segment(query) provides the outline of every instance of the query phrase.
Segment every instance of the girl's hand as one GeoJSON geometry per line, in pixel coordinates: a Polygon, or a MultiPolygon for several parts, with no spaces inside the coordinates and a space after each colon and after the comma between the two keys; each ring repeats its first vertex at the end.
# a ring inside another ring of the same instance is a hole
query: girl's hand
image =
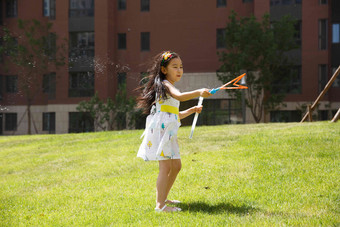
{"type": "Polygon", "coordinates": [[[203,107],[201,104],[200,106],[196,106],[192,107],[193,111],[193,113],[201,113],[203,107]]]}
{"type": "Polygon", "coordinates": [[[191,115],[191,114],[198,113],[198,114],[201,113],[203,107],[201,104],[200,106],[196,106],[190,107],[190,108],[183,111],[179,112],[179,115],[180,119],[183,119],[191,115]]]}
{"type": "Polygon", "coordinates": [[[209,91],[211,90],[204,88],[203,88],[201,89],[200,90],[200,96],[204,97],[205,98],[206,98],[212,95],[209,91]]]}

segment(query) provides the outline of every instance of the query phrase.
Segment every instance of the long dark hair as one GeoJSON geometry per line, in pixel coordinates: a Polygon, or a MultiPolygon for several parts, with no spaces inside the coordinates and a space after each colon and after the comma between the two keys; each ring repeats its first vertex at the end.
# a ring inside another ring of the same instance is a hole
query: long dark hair
{"type": "Polygon", "coordinates": [[[166,79],[166,75],[161,72],[161,66],[165,67],[169,64],[170,60],[175,58],[179,58],[179,55],[177,53],[170,51],[163,51],[157,55],[152,59],[151,64],[147,72],[149,76],[146,78],[147,82],[143,85],[136,89],[141,92],[137,100],[137,107],[142,109],[145,114],[149,113],[153,104],[155,103],[156,95],[157,93],[157,98],[162,97],[162,99],[166,99],[169,92],[167,87],[162,83],[166,79]]]}

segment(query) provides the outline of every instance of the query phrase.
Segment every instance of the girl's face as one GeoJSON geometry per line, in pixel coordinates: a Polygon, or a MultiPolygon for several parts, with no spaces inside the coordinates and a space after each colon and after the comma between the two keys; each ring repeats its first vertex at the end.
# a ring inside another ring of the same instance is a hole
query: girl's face
{"type": "Polygon", "coordinates": [[[173,84],[176,82],[180,81],[181,78],[183,74],[183,66],[182,62],[180,58],[174,58],[170,60],[169,64],[165,67],[162,66],[162,73],[166,75],[166,79],[172,84],[173,84]]]}

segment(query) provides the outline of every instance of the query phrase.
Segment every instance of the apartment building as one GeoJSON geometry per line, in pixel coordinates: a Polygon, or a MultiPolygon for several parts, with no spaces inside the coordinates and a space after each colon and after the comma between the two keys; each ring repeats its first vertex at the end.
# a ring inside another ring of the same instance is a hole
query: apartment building
{"type": "MultiPolygon", "coordinates": [[[[60,38],[68,40],[68,48],[67,65],[40,77],[55,85],[47,91],[43,89],[32,105],[32,133],[64,133],[96,130],[91,119],[77,112],[78,103],[83,100],[88,100],[97,92],[101,99],[114,98],[120,85],[125,85],[130,96],[136,96],[135,89],[145,74],[147,63],[151,57],[164,50],[172,50],[180,54],[184,64],[184,75],[181,82],[176,85],[182,92],[203,87],[212,88],[222,84],[217,78],[216,72],[220,65],[217,52],[224,50],[219,38],[232,9],[240,16],[254,15],[259,18],[265,13],[270,13],[272,21],[278,19],[283,15],[289,14],[296,18],[299,22],[295,28],[299,31],[297,39],[301,47],[291,53],[296,58],[297,76],[291,79],[284,102],[286,106],[269,113],[263,118],[263,122],[276,121],[295,121],[301,119],[301,107],[314,101],[340,62],[339,53],[340,43],[339,38],[340,6],[337,0],[230,0],[190,1],[138,0],[132,1],[120,0],[0,0],[0,26],[15,30],[19,19],[34,19],[51,22],[53,32],[60,38]]],[[[0,61],[0,135],[27,134],[27,121],[25,98],[21,96],[16,84],[20,77],[12,65],[8,71],[0,61]]],[[[253,123],[254,121],[248,108],[232,98],[225,92],[221,92],[204,101],[204,110],[199,119],[199,124],[253,123]]],[[[329,119],[340,106],[340,84],[338,79],[318,106],[317,117],[321,120],[329,119]]],[[[182,108],[196,104],[197,100],[182,103],[182,108]]],[[[190,124],[190,117],[183,124],[190,124]]]]}

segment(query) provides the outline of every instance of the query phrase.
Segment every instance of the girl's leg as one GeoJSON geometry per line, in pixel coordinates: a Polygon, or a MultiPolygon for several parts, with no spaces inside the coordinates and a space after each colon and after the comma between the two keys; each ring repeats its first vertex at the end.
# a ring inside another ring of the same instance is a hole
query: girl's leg
{"type": "MultiPolygon", "coordinates": [[[[162,209],[165,205],[165,201],[173,183],[178,173],[178,171],[175,177],[173,177],[173,176],[175,172],[174,171],[171,175],[173,165],[172,164],[172,160],[161,160],[163,161],[159,161],[159,175],[158,175],[156,187],[157,187],[156,194],[156,208],[162,209]]],[[[170,207],[166,207],[165,211],[176,211],[176,208],[170,207]]]]}
{"type": "Polygon", "coordinates": [[[179,159],[172,159],[171,162],[171,166],[169,174],[167,187],[166,190],[166,199],[175,181],[177,176],[181,169],[181,160],[179,159]]]}
{"type": "Polygon", "coordinates": [[[159,174],[157,179],[156,188],[156,208],[163,208],[165,204],[166,196],[168,181],[169,176],[168,176],[171,169],[171,160],[161,160],[163,161],[159,161],[159,174]]]}

